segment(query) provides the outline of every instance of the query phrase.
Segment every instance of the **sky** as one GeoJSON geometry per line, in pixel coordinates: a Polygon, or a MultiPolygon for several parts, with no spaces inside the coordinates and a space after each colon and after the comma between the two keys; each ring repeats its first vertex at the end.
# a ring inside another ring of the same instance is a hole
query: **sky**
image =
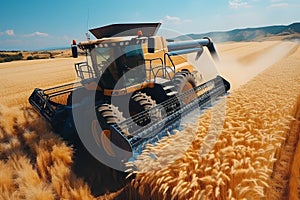
{"type": "MultiPolygon", "coordinates": [[[[287,25],[296,22],[300,22],[300,0],[191,0],[150,0],[146,1],[140,0],[70,0],[0,0],[1,9],[0,16],[0,50],[35,50],[70,46],[72,39],[79,41],[87,40],[85,34],[90,29],[114,23],[145,22],[162,22],[161,29],[180,34],[199,33],[204,33],[216,31],[225,31],[240,28],[257,27],[273,25],[287,25]]],[[[163,36],[167,37],[172,35],[162,31],[163,36]]]]}

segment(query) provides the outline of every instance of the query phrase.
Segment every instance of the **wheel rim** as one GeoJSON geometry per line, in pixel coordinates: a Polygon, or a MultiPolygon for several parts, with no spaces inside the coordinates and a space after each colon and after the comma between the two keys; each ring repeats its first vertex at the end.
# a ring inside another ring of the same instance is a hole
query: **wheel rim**
{"type": "Polygon", "coordinates": [[[112,157],[116,157],[116,155],[112,148],[112,144],[109,138],[110,138],[110,131],[108,130],[104,130],[100,131],[98,128],[98,120],[93,120],[92,123],[92,132],[94,139],[96,142],[96,143],[102,147],[106,154],[112,157]]]}

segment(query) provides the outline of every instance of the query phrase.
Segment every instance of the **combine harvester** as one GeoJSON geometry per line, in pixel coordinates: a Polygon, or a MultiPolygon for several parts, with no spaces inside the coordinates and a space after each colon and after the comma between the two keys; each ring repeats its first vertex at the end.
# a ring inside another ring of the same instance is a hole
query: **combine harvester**
{"type": "Polygon", "coordinates": [[[196,60],[200,57],[206,47],[214,59],[218,58],[216,51],[212,42],[209,38],[185,41],[170,41],[155,35],[161,24],[157,23],[140,23],[136,24],[115,24],[89,30],[97,39],[84,41],[77,44],[73,41],[72,49],[73,57],[77,57],[77,47],[86,52],[86,62],[76,63],[75,69],[80,81],[43,90],[38,88],[34,90],[29,99],[30,104],[52,125],[53,129],[65,139],[71,141],[79,135],[80,140],[93,156],[105,164],[122,171],[123,163],[129,160],[134,160],[142,151],[147,143],[154,143],[179,126],[181,118],[196,109],[204,109],[229,91],[231,85],[223,78],[218,76],[204,83],[201,75],[186,59],[188,53],[196,53],[196,60]]]}

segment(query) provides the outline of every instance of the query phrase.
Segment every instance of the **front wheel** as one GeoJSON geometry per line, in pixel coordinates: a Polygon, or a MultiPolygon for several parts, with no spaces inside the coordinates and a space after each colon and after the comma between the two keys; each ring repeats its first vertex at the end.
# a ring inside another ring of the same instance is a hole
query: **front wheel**
{"type": "MultiPolygon", "coordinates": [[[[93,120],[91,125],[92,127],[92,132],[94,139],[99,146],[102,147],[105,152],[109,157],[114,158],[119,157],[118,153],[114,149],[118,148],[120,148],[113,143],[114,138],[119,138],[119,140],[125,140],[125,137],[129,137],[129,134],[127,128],[122,128],[117,126],[119,125],[117,124],[125,120],[123,116],[122,112],[119,111],[118,107],[115,106],[111,104],[101,104],[97,109],[97,120],[93,120]],[[121,136],[112,135],[111,130],[111,126],[114,126],[113,125],[118,127],[124,137],[121,136]],[[100,122],[100,126],[99,128],[99,124],[100,122]]],[[[122,141],[117,141],[121,142],[122,144],[122,141]]]]}
{"type": "Polygon", "coordinates": [[[130,110],[134,112],[131,112],[131,117],[133,117],[133,121],[139,126],[141,127],[145,126],[153,121],[159,121],[161,118],[161,114],[158,110],[154,110],[151,112],[150,113],[151,108],[155,107],[157,105],[155,100],[154,100],[149,96],[145,93],[141,92],[138,92],[132,96],[131,99],[132,101],[130,105],[130,110]],[[135,115],[138,114],[139,112],[139,114],[143,113],[145,114],[139,115],[135,115]]]}

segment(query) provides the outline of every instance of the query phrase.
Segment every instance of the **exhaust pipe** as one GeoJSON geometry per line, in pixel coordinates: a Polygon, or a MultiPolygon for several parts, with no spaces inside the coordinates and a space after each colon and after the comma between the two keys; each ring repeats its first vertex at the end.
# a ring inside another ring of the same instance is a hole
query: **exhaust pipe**
{"type": "Polygon", "coordinates": [[[74,58],[78,58],[78,52],[76,42],[77,41],[73,39],[71,47],[72,53],[72,57],[74,58]]]}

